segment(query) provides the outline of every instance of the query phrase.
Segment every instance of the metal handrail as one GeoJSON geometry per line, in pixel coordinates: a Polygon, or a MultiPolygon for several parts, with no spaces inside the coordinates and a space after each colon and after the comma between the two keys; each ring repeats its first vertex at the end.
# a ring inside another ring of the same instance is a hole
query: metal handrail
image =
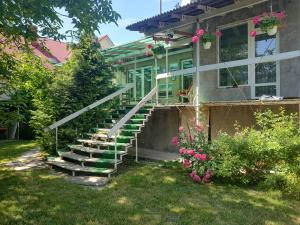
{"type": "Polygon", "coordinates": [[[124,86],[125,87],[107,96],[102,99],[97,101],[86,107],[56,122],[49,126],[50,127],[45,128],[45,131],[53,130],[53,129],[57,128],[62,125],[74,119],[84,113],[106,102],[120,95],[125,92],[126,92],[132,88],[134,88],[134,84],[133,83],[129,83],[124,86]]]}
{"type": "Polygon", "coordinates": [[[109,139],[110,138],[113,136],[117,137],[116,136],[116,135],[119,129],[124,126],[125,123],[134,115],[135,115],[138,110],[143,107],[146,103],[147,102],[152,99],[152,98],[156,93],[157,95],[157,87],[155,87],[133,108],[119,121],[111,128],[107,135],[109,139]]]}

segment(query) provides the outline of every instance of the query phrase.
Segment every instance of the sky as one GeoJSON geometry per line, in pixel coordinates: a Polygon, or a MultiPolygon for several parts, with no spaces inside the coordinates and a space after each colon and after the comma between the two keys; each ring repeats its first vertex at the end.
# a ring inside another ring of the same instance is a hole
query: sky
{"type": "MultiPolygon", "coordinates": [[[[126,30],[126,26],[153,16],[159,14],[159,10],[160,0],[112,0],[113,5],[113,9],[119,13],[122,18],[118,22],[119,26],[112,24],[100,25],[101,35],[107,34],[111,38],[115,45],[119,45],[139,39],[143,37],[143,34],[136,32],[126,30]]],[[[181,0],[163,0],[163,12],[168,11],[176,7],[174,6],[181,0]]],[[[70,30],[72,26],[69,20],[64,19],[64,30],[70,30]]]]}

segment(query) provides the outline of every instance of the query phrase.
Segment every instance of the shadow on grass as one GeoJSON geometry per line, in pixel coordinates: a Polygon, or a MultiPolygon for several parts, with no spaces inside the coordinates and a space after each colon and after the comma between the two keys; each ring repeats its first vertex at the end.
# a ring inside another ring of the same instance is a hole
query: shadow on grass
{"type": "Polygon", "coordinates": [[[0,175],[0,218],[1,224],[32,224],[36,225],[59,224],[120,224],[124,225],[129,224],[178,224],[182,225],[189,224],[220,224],[224,225],[243,224],[292,224],[299,224],[300,213],[299,202],[283,200],[277,193],[269,193],[227,185],[216,184],[200,185],[192,183],[189,177],[182,170],[176,169],[163,168],[156,165],[135,165],[126,172],[115,178],[103,189],[88,188],[68,183],[62,178],[52,174],[47,170],[36,170],[25,172],[18,172],[2,171],[0,175]]]}

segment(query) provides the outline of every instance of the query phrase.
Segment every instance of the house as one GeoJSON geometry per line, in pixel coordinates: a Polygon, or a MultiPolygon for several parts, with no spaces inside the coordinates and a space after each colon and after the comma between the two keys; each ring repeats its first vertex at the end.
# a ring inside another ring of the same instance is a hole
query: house
{"type": "Polygon", "coordinates": [[[300,2],[295,0],[286,1],[254,0],[250,1],[246,0],[235,1],[231,0],[198,0],[188,4],[187,1],[182,1],[181,7],[127,26],[127,30],[143,32],[146,38],[134,42],[108,49],[104,51],[108,60],[123,72],[118,72],[118,82],[123,83],[135,83],[132,95],[134,100],[140,99],[147,95],[154,87],[158,87],[157,107],[152,118],[141,136],[139,146],[147,148],[168,151],[176,150],[170,144],[171,137],[176,134],[179,125],[184,125],[194,117],[201,120],[210,125],[207,132],[210,138],[216,138],[220,130],[230,133],[234,133],[234,125],[236,121],[243,126],[250,126],[254,124],[254,112],[264,108],[278,108],[283,105],[288,111],[299,112],[300,82],[300,60],[299,56],[300,44],[300,2]],[[281,29],[276,35],[270,36],[260,30],[255,38],[248,34],[255,28],[252,20],[255,16],[272,11],[276,12],[285,11],[287,26],[281,29]],[[223,35],[214,42],[208,51],[191,42],[197,28],[202,28],[211,34],[220,31],[223,35]],[[155,46],[159,43],[164,44],[167,51],[162,59],[147,55],[147,45],[155,46]],[[264,95],[283,97],[284,101],[261,101],[257,99],[264,95]],[[179,93],[184,90],[188,90],[192,86],[193,97],[189,100],[185,97],[179,97],[179,93]],[[162,133],[161,138],[155,137],[157,132],[162,133]]]}
{"type": "Polygon", "coordinates": [[[220,131],[225,131],[231,134],[235,131],[234,125],[237,121],[242,127],[255,125],[254,115],[256,111],[268,108],[276,110],[283,106],[288,112],[300,112],[300,0],[199,0],[188,3],[183,0],[181,6],[169,11],[138,22],[128,26],[128,30],[145,33],[144,39],[102,50],[106,60],[116,68],[116,80],[123,88],[109,96],[51,125],[48,129],[55,129],[57,135],[60,126],[83,113],[111,99],[118,97],[127,104],[111,113],[110,117],[103,120],[103,124],[98,124],[90,138],[77,139],[81,145],[69,145],[71,152],[61,154],[61,158],[49,162],[52,166],[71,171],[73,176],[78,172],[83,172],[109,175],[115,172],[122,159],[131,149],[137,160],[141,150],[160,156],[159,152],[177,152],[176,147],[171,144],[172,137],[178,134],[178,128],[200,120],[205,125],[208,138],[211,140],[217,137],[220,131]],[[256,22],[262,18],[257,15],[278,14],[281,18],[286,15],[285,24],[278,32],[266,32],[259,28],[256,22]],[[217,36],[214,41],[211,37],[211,45],[206,45],[202,38],[204,33],[217,36]],[[110,167],[94,163],[99,159],[111,163],[110,167]],[[81,157],[89,153],[89,158],[81,157]],[[113,152],[114,156],[107,156],[113,152]]]}

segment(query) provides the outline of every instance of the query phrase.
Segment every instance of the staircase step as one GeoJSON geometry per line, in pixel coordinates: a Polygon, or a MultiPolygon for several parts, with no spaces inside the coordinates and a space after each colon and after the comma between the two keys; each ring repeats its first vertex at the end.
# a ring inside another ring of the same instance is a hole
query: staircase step
{"type": "Polygon", "coordinates": [[[143,124],[146,119],[147,118],[141,119],[134,118],[130,119],[131,123],[132,124],[143,124]]]}
{"type": "Polygon", "coordinates": [[[79,139],[76,141],[83,143],[95,145],[104,146],[115,146],[115,144],[118,146],[129,147],[130,145],[131,144],[124,143],[120,143],[110,142],[100,141],[85,139],[79,139]]]}
{"type": "MultiPolygon", "coordinates": [[[[106,164],[110,164],[114,165],[115,161],[114,159],[98,158],[92,158],[85,156],[80,155],[75,153],[69,152],[63,152],[59,155],[63,158],[69,159],[80,162],[83,163],[81,162],[91,163],[95,163],[99,165],[102,164],[104,167],[105,165],[106,164]]],[[[122,162],[119,160],[117,160],[117,164],[119,164],[122,162]]]]}
{"type": "MultiPolygon", "coordinates": [[[[106,155],[113,154],[114,156],[114,150],[103,150],[95,148],[87,147],[85,147],[81,145],[68,145],[68,146],[70,149],[79,151],[87,153],[96,154],[108,154],[106,155]]],[[[117,154],[119,155],[123,155],[126,154],[126,151],[117,150],[117,154]]]]}
{"type": "Polygon", "coordinates": [[[73,172],[73,176],[75,176],[77,172],[78,173],[87,173],[96,175],[100,175],[111,176],[109,175],[116,171],[115,170],[115,169],[110,168],[106,168],[88,167],[83,167],[79,165],[65,161],[60,158],[48,158],[48,162],[47,163],[53,166],[59,167],[59,168],[67,170],[73,172]]]}

